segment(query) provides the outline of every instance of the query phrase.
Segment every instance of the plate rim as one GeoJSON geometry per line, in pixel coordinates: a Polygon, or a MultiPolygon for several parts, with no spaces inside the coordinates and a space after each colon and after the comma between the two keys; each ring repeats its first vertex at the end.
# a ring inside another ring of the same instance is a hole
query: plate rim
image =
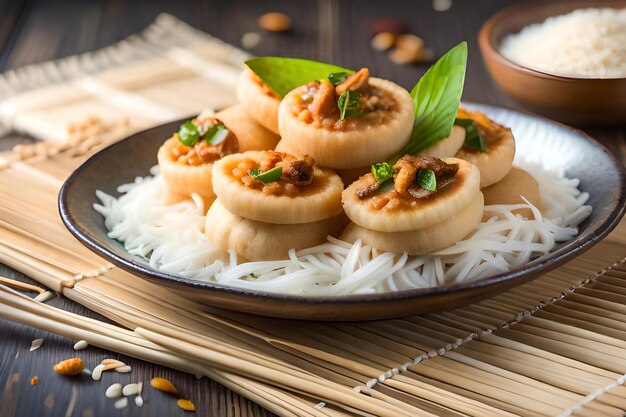
{"type": "Polygon", "coordinates": [[[170,283],[183,284],[191,290],[199,287],[207,290],[236,295],[293,303],[316,305],[317,304],[340,304],[383,303],[421,297],[443,295],[452,292],[474,291],[483,287],[522,278],[535,279],[539,272],[547,272],[587,251],[610,233],[618,224],[626,212],[626,170],[622,164],[607,148],[584,131],[530,112],[506,107],[463,101],[463,105],[491,110],[504,110],[552,124],[578,135],[598,148],[609,158],[618,175],[618,180],[622,189],[615,207],[609,214],[604,224],[593,230],[593,234],[586,240],[578,243],[576,238],[556,250],[546,259],[538,258],[508,271],[476,280],[438,286],[369,294],[353,294],[330,296],[303,295],[271,292],[225,285],[215,282],[196,280],[173,275],[146,267],[131,260],[135,255],[128,254],[128,258],[119,256],[93,240],[72,214],[68,197],[69,190],[85,169],[122,142],[145,135],[149,132],[180,121],[167,122],[132,134],[103,148],[87,159],[67,177],[60,190],[58,198],[58,210],[63,224],[77,240],[93,252],[129,273],[151,281],[162,279],[170,283]]]}

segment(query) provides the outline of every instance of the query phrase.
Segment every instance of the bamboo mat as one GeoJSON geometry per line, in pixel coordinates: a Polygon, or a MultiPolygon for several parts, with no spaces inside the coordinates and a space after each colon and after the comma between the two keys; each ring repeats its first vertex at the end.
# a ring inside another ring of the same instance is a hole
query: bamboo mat
{"type": "MultiPolygon", "coordinates": [[[[168,105],[170,114],[139,109],[150,117],[136,119],[127,113],[113,117],[105,110],[98,114],[74,113],[80,101],[55,101],[59,116],[52,141],[4,154],[0,168],[0,261],[21,271],[48,287],[113,320],[123,328],[81,319],[86,328],[57,324],[68,316],[47,305],[41,305],[37,324],[57,327],[58,333],[87,340],[92,344],[211,378],[282,416],[337,416],[360,415],[411,416],[623,416],[626,409],[626,271],[626,222],[587,253],[534,281],[487,300],[448,312],[366,323],[314,323],[262,318],[199,306],[118,269],[81,246],[62,225],[55,208],[59,187],[72,170],[98,149],[138,129],[216,105],[212,97],[197,96],[197,107],[183,108],[157,98],[167,96],[156,85],[180,82],[179,74],[184,73],[185,82],[215,84],[213,75],[171,59],[195,48],[194,55],[223,61],[223,71],[235,71],[243,54],[164,15],[140,36],[121,43],[102,55],[111,59],[88,74],[121,95],[123,103],[168,105]],[[153,69],[155,63],[175,63],[172,73],[163,77],[150,74],[132,82],[138,68],[153,69]],[[147,46],[142,54],[134,50],[161,38],[169,40],[175,53],[147,46]],[[115,47],[138,58],[125,67],[115,66],[115,47]],[[176,44],[170,33],[174,27],[181,43],[176,44]]],[[[43,104],[23,96],[66,85],[69,91],[84,93],[84,70],[79,77],[65,71],[54,85],[38,84],[32,74],[5,74],[0,81],[0,90],[8,94],[14,110],[4,102],[0,107],[4,124],[13,128],[27,127],[21,115],[28,114],[31,120],[44,120],[43,104]],[[28,82],[32,90],[17,95],[19,82],[28,82]]],[[[0,308],[16,320],[26,320],[27,313],[13,314],[11,308],[29,309],[34,301],[5,298],[0,290],[0,308]]],[[[108,102],[92,91],[89,100],[99,109],[120,104],[108,102]]],[[[233,87],[220,76],[220,87],[232,95],[233,87]]]]}

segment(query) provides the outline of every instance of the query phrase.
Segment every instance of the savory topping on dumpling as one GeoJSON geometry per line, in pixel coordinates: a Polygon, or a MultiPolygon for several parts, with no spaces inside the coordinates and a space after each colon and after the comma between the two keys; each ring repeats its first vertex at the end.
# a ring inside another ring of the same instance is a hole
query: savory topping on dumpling
{"type": "Polygon", "coordinates": [[[481,175],[481,188],[487,187],[500,181],[510,172],[515,154],[515,139],[510,129],[503,126],[492,120],[483,113],[477,111],[471,112],[459,107],[456,123],[465,127],[466,135],[464,146],[457,152],[456,157],[469,161],[478,167],[481,175]]]}
{"type": "Polygon", "coordinates": [[[331,170],[319,168],[311,156],[297,157],[290,154],[272,151],[249,151],[244,153],[227,156],[216,163],[213,172],[213,187],[218,198],[227,209],[243,217],[258,221],[279,224],[305,223],[320,220],[341,213],[341,194],[343,190],[343,184],[340,178],[331,170]]]}
{"type": "Polygon", "coordinates": [[[169,150],[174,160],[178,163],[186,165],[199,165],[215,161],[226,155],[238,152],[238,144],[237,139],[233,133],[218,119],[208,116],[203,116],[184,123],[180,126],[179,131],[173,136],[179,140],[170,142],[169,150]]]}
{"type": "Polygon", "coordinates": [[[487,152],[490,145],[493,145],[508,129],[492,120],[484,113],[477,111],[469,111],[461,107],[458,110],[455,125],[463,127],[466,131],[466,136],[464,146],[465,150],[470,151],[487,152]]]}
{"type": "Polygon", "coordinates": [[[284,153],[272,151],[264,151],[259,161],[249,158],[242,159],[233,171],[233,175],[249,188],[258,189],[270,194],[279,195],[295,196],[298,192],[298,186],[305,186],[312,183],[314,174],[314,159],[307,155],[302,158],[298,158],[292,155],[284,153]]]}
{"type": "Polygon", "coordinates": [[[372,168],[372,172],[363,176],[342,193],[342,204],[347,215],[352,222],[341,236],[350,242],[360,239],[364,243],[385,251],[406,252],[413,255],[419,255],[448,246],[461,239],[471,232],[481,219],[484,202],[482,194],[479,189],[480,175],[477,168],[468,162],[454,158],[418,157],[406,154],[392,166],[388,163],[375,164],[372,168]]]}
{"type": "Polygon", "coordinates": [[[398,160],[393,166],[382,164],[373,168],[373,172],[364,175],[344,190],[342,197],[344,209],[352,221],[365,227],[382,231],[392,231],[415,230],[437,222],[451,216],[471,201],[479,192],[480,175],[477,168],[468,162],[455,158],[445,158],[417,157],[406,155],[398,160]],[[382,166],[387,169],[387,178],[382,177],[382,166]]]}
{"type": "Polygon", "coordinates": [[[389,171],[388,164],[378,164],[374,167],[372,177],[366,178],[362,187],[357,190],[357,194],[360,199],[364,199],[372,197],[386,180],[393,178],[393,188],[398,197],[411,197],[417,199],[425,198],[446,186],[453,181],[459,168],[458,163],[446,163],[442,159],[430,157],[417,157],[410,155],[405,155],[398,160],[389,171]],[[379,173],[382,170],[388,170],[386,174],[379,173]],[[380,176],[386,175],[386,179],[380,176]]]}
{"type": "Polygon", "coordinates": [[[397,153],[409,140],[413,126],[414,116],[413,105],[409,93],[403,88],[389,81],[370,77],[368,68],[363,68],[354,73],[331,73],[326,79],[309,82],[289,92],[282,101],[279,108],[279,129],[281,136],[281,149],[296,155],[310,154],[320,166],[338,169],[347,169],[363,167],[381,160],[385,160],[397,153]]]}
{"type": "Polygon", "coordinates": [[[177,132],[164,142],[160,148],[157,155],[159,166],[168,190],[167,200],[172,203],[191,198],[194,193],[202,197],[206,210],[215,198],[212,186],[212,170],[214,162],[227,155],[238,152],[238,141],[234,133],[225,126],[221,120],[209,115],[201,114],[196,118],[182,124],[177,132]]]}
{"type": "MultiPolygon", "coordinates": [[[[329,80],[315,81],[310,82],[296,90],[298,99],[293,110],[299,119],[305,122],[323,126],[328,128],[343,129],[355,126],[343,122],[348,118],[366,115],[373,112],[385,112],[394,110],[397,106],[397,101],[382,88],[370,83],[369,70],[365,67],[352,74],[344,73],[329,74],[329,80]]],[[[384,121],[384,113],[376,116],[370,116],[369,119],[380,121],[384,121]]]]}

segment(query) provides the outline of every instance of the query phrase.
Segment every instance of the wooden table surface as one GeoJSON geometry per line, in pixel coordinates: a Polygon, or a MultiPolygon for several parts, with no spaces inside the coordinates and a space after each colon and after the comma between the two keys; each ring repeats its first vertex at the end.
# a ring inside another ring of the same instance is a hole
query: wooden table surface
{"type": "MultiPolygon", "coordinates": [[[[257,1],[253,0],[221,1],[106,0],[82,1],[39,0],[1,0],[0,5],[0,72],[26,65],[100,48],[142,30],[161,12],[168,12],[205,31],[238,46],[243,32],[258,31],[257,18],[267,11],[282,11],[291,16],[295,28],[288,34],[263,33],[261,43],[250,52],[259,55],[303,56],[354,68],[367,65],[373,73],[410,88],[428,67],[424,66],[400,66],[390,62],[385,53],[374,51],[369,45],[372,21],[382,17],[401,18],[439,54],[462,40],[469,41],[469,60],[464,100],[515,108],[521,107],[504,95],[491,80],[482,63],[476,41],[479,28],[490,15],[514,1],[455,0],[451,9],[444,12],[433,11],[431,0],[408,1],[386,0],[257,1]]],[[[113,382],[148,382],[152,376],[162,375],[174,382],[185,395],[196,402],[198,416],[269,416],[273,414],[206,378],[199,381],[193,376],[91,347],[77,354],[72,348],[74,341],[0,319],[0,417],[71,416],[173,416],[185,414],[176,405],[176,401],[149,388],[144,389],[145,405],[141,408],[132,405],[122,410],[113,409],[113,401],[104,398],[104,390],[113,382]],[[52,372],[52,365],[63,358],[81,356],[91,368],[105,357],[118,358],[134,367],[131,374],[106,374],[99,383],[86,376],[70,379],[61,377],[52,372]],[[43,347],[29,353],[31,340],[44,337],[43,347]],[[29,379],[39,375],[39,384],[31,388],[29,379]]],[[[587,132],[606,145],[622,162],[626,162],[626,126],[608,128],[585,128],[587,132]]],[[[49,302],[55,306],[91,317],[104,318],[61,296],[49,302]]],[[[0,150],[6,150],[16,143],[33,141],[26,137],[10,134],[0,139],[0,150]]],[[[0,264],[0,275],[31,282],[28,278],[0,264]]]]}

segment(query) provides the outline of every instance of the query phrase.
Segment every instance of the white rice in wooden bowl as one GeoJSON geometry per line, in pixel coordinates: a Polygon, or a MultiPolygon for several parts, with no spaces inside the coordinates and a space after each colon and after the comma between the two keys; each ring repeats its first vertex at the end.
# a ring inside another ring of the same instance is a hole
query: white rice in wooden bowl
{"type": "Polygon", "coordinates": [[[551,17],[539,24],[534,24],[523,28],[520,32],[506,36],[500,46],[500,51],[504,57],[522,66],[553,74],[581,78],[626,78],[626,9],[600,8],[577,9],[567,14],[551,17]]]}

